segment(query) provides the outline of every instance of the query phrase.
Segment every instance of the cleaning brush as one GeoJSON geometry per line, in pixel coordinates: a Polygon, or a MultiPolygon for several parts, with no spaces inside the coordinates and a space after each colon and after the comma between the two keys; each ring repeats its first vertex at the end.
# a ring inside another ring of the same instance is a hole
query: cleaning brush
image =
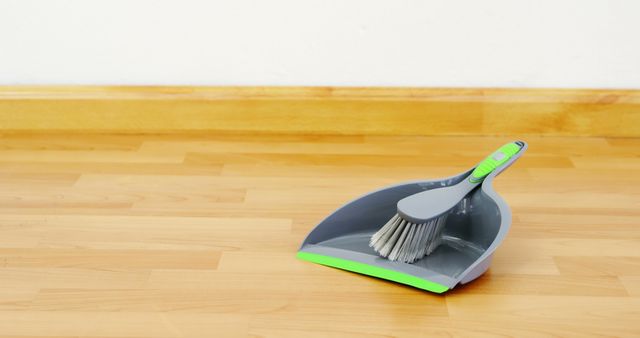
{"type": "Polygon", "coordinates": [[[433,252],[442,242],[447,217],[452,209],[470,192],[479,185],[484,179],[488,175],[499,166],[503,164],[519,151],[522,145],[518,142],[513,142],[502,146],[495,152],[484,159],[473,171],[470,175],[455,185],[424,191],[401,199],[397,204],[397,213],[378,231],[371,237],[369,245],[381,256],[393,261],[412,263],[433,252]]]}

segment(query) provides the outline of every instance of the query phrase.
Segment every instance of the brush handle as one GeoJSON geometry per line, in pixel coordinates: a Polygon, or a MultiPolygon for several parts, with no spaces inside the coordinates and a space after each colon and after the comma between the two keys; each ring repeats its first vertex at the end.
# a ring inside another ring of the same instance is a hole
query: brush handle
{"type": "Polygon", "coordinates": [[[469,182],[476,184],[482,182],[484,178],[492,172],[498,167],[506,162],[519,152],[522,147],[518,144],[514,142],[503,145],[497,150],[493,153],[485,158],[473,171],[469,177],[469,182]]]}

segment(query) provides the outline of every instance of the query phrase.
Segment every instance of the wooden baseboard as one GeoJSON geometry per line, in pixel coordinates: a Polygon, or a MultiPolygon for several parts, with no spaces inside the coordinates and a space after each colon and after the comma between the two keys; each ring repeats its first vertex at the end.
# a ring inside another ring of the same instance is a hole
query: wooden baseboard
{"type": "Polygon", "coordinates": [[[342,88],[314,87],[110,87],[86,86],[0,86],[0,131],[153,133],[184,132],[223,132],[325,134],[418,135],[547,135],[640,137],[640,90],[490,89],[342,88]]]}

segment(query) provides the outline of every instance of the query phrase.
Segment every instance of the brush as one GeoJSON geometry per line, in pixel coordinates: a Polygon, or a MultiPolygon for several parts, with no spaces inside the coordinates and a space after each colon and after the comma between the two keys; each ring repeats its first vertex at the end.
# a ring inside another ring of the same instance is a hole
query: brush
{"type": "Polygon", "coordinates": [[[372,235],[369,245],[381,256],[393,261],[408,263],[413,263],[427,255],[431,254],[443,241],[443,234],[446,224],[447,217],[452,209],[456,207],[461,200],[481,183],[487,175],[506,162],[521,149],[522,144],[518,142],[513,142],[504,145],[477,165],[473,172],[457,184],[450,186],[428,190],[401,199],[397,204],[397,212],[382,228],[372,235]]]}

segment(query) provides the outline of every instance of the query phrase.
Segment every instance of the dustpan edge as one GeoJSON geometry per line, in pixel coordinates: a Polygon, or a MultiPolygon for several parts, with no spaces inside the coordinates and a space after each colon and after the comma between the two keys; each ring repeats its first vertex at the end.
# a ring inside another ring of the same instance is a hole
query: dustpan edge
{"type": "Polygon", "coordinates": [[[403,284],[435,293],[443,293],[451,288],[444,285],[428,280],[404,273],[370,265],[363,263],[345,259],[328,256],[309,252],[299,251],[296,256],[300,259],[314,263],[337,268],[379,278],[384,279],[403,284]]]}

